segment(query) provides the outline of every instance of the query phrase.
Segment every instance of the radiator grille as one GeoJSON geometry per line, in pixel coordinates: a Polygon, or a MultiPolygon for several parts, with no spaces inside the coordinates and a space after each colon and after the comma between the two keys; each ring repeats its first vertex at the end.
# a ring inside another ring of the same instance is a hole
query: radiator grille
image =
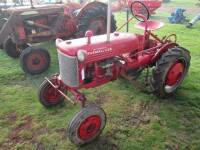
{"type": "Polygon", "coordinates": [[[68,56],[58,51],[59,66],[60,70],[60,75],[61,79],[64,83],[70,87],[78,87],[79,83],[78,72],[78,62],[76,57],[68,56]]]}

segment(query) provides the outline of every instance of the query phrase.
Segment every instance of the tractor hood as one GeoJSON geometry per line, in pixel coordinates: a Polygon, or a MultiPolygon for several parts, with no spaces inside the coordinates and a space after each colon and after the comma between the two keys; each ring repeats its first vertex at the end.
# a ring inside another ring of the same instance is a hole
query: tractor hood
{"type": "Polygon", "coordinates": [[[71,40],[65,41],[60,40],[56,40],[56,44],[57,50],[58,52],[68,56],[73,56],[71,57],[77,56],[77,52],[80,50],[85,51],[86,55],[87,53],[86,62],[89,62],[96,61],[116,56],[118,56],[124,53],[128,53],[139,48],[139,40],[137,35],[130,33],[112,33],[110,36],[111,41],[109,42],[106,41],[107,36],[106,34],[102,35],[88,37],[71,40]],[[88,39],[91,38],[90,40],[88,39]]]}

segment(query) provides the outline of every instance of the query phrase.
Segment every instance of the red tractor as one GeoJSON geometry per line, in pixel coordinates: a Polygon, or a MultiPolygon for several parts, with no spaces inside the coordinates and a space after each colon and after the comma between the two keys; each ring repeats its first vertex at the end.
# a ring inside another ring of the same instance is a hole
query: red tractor
{"type": "MultiPolygon", "coordinates": [[[[31,44],[38,43],[51,40],[58,38],[66,38],[64,39],[83,37],[86,31],[89,29],[93,31],[95,35],[103,34],[106,33],[106,29],[107,5],[100,2],[96,2],[86,3],[83,5],[76,3],[69,2],[66,4],[53,4],[35,5],[35,6],[31,3],[32,7],[28,6],[22,6],[5,9],[0,10],[0,47],[3,48],[8,55],[14,58],[20,57],[21,66],[24,71],[31,74],[38,74],[42,72],[47,69],[50,63],[50,56],[47,50],[43,48],[36,46],[31,46],[31,44]]],[[[112,32],[116,30],[114,16],[112,16],[112,32]]]]}
{"type": "Polygon", "coordinates": [[[140,21],[136,26],[138,28],[144,30],[144,34],[124,33],[116,32],[110,34],[110,19],[111,15],[110,10],[111,6],[109,0],[108,9],[107,34],[95,36],[94,37],[91,31],[86,31],[86,37],[72,40],[64,41],[60,39],[55,40],[58,54],[60,73],[45,79],[41,86],[40,85],[39,96],[40,102],[46,107],[54,106],[60,103],[65,99],[74,104],[78,101],[82,104],[82,108],[70,122],[67,131],[70,140],[77,145],[81,145],[92,141],[101,133],[105,126],[106,122],[106,115],[102,108],[101,108],[96,105],[85,105],[86,99],[85,95],[78,90],[81,89],[94,88],[115,80],[122,76],[131,76],[133,77],[144,69],[152,68],[152,79],[150,80],[155,93],[162,98],[169,95],[173,94],[182,83],[188,71],[190,64],[190,52],[176,43],[176,35],[174,34],[160,38],[151,32],[165,25],[161,22],[153,20],[149,20],[149,12],[146,6],[142,2],[136,1],[131,4],[131,11],[133,15],[123,26],[134,18],[140,21]],[[139,14],[138,12],[139,11],[132,9],[139,5],[144,9],[143,14],[139,14]],[[68,91],[74,96],[75,100],[71,99],[66,93],[68,91]]]}

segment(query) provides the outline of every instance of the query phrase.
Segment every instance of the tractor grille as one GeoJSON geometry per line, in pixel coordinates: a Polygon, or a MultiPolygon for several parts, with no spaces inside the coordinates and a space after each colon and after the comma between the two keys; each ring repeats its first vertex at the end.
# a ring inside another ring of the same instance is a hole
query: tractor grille
{"type": "Polygon", "coordinates": [[[68,56],[58,51],[59,66],[60,70],[60,75],[61,79],[67,86],[72,87],[78,87],[79,83],[78,72],[78,62],[76,57],[68,56]]]}

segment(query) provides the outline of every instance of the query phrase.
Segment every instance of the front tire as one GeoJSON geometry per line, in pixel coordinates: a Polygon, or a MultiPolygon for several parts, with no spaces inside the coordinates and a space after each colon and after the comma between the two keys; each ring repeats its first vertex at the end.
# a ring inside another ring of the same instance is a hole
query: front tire
{"type": "Polygon", "coordinates": [[[99,107],[95,105],[89,105],[89,106],[82,108],[74,117],[71,121],[69,125],[67,130],[67,134],[72,143],[73,143],[78,146],[80,146],[88,143],[92,141],[98,137],[100,135],[104,128],[106,124],[106,115],[102,108],[99,107]]]}
{"type": "Polygon", "coordinates": [[[160,97],[164,98],[165,97],[170,95],[174,93],[181,84],[185,77],[188,71],[190,64],[190,59],[191,59],[190,55],[188,51],[182,48],[178,47],[174,47],[165,52],[157,62],[155,67],[153,70],[152,84],[156,94],[160,97]]]}
{"type": "MultiPolygon", "coordinates": [[[[38,94],[39,96],[40,103],[44,106],[48,108],[48,107],[52,107],[57,105],[63,102],[64,100],[64,96],[63,96],[53,87],[52,86],[47,80],[44,80],[42,84],[40,86],[38,94]]],[[[56,76],[53,76],[48,79],[56,86],[57,85],[58,85],[56,76]]],[[[62,91],[63,92],[65,92],[65,89],[64,88],[60,88],[58,89],[62,91]]]]}
{"type": "Polygon", "coordinates": [[[39,74],[43,72],[48,69],[48,68],[50,64],[50,56],[47,50],[43,48],[32,46],[23,50],[20,56],[20,64],[23,71],[32,75],[39,74]]]}

